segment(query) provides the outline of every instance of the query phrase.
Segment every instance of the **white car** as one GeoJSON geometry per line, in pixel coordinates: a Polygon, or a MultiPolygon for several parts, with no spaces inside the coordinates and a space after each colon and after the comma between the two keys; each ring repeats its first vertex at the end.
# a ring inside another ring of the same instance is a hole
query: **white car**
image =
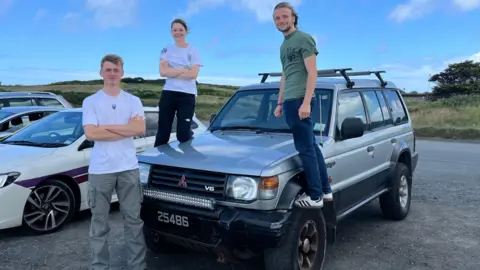
{"type": "MultiPolygon", "coordinates": [[[[4,229],[23,225],[35,233],[49,233],[56,230],[69,221],[76,212],[85,210],[89,208],[86,202],[89,158],[93,143],[86,139],[82,125],[82,108],[63,110],[41,119],[19,131],[0,143],[0,206],[0,229],[4,229]]],[[[158,124],[158,107],[144,107],[146,122],[146,134],[135,138],[135,144],[139,153],[153,147],[158,124]]],[[[192,123],[192,129],[195,136],[206,131],[206,126],[195,116],[192,123]]],[[[174,120],[170,141],[176,140],[176,122],[174,120]]],[[[112,197],[112,202],[118,201],[115,193],[112,197]]]]}

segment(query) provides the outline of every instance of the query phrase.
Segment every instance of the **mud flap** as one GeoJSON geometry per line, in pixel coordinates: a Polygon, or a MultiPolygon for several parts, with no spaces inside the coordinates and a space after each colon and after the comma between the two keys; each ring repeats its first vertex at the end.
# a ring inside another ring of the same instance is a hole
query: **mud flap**
{"type": "Polygon", "coordinates": [[[327,236],[327,241],[330,245],[334,243],[336,239],[337,217],[334,205],[334,201],[324,201],[324,205],[322,209],[326,224],[327,236]]]}

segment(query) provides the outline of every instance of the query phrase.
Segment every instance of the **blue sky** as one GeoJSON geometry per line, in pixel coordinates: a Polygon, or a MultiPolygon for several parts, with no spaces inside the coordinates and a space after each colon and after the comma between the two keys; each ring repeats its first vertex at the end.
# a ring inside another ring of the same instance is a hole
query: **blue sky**
{"type": "MultiPolygon", "coordinates": [[[[56,81],[98,79],[99,61],[105,53],[116,53],[124,57],[126,76],[141,76],[145,78],[158,78],[158,59],[161,48],[172,41],[169,30],[171,20],[177,17],[185,18],[190,28],[188,41],[199,49],[205,65],[200,72],[199,82],[241,85],[259,82],[258,72],[280,71],[279,47],[283,39],[281,33],[276,30],[272,20],[272,8],[279,0],[135,0],[53,0],[43,1],[21,0],[0,0],[0,81],[4,84],[42,84],[56,81]]],[[[428,76],[444,69],[447,64],[468,59],[480,61],[480,0],[328,0],[291,0],[300,15],[299,24],[300,28],[315,37],[319,53],[317,63],[319,69],[343,67],[366,70],[387,70],[386,77],[408,91],[428,91],[428,76]]]]}

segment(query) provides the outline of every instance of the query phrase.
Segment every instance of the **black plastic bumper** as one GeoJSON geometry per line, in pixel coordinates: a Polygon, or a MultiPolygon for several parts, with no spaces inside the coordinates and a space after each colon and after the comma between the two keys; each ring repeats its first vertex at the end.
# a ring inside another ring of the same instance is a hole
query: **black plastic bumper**
{"type": "Polygon", "coordinates": [[[283,236],[290,223],[290,212],[277,212],[246,210],[242,210],[224,207],[218,207],[214,212],[191,207],[185,207],[178,205],[145,198],[142,206],[141,217],[144,222],[146,237],[153,237],[198,251],[205,251],[224,256],[234,260],[243,259],[248,259],[253,256],[261,253],[265,249],[277,247],[281,242],[283,236]],[[188,228],[186,224],[186,218],[188,218],[188,228]]]}

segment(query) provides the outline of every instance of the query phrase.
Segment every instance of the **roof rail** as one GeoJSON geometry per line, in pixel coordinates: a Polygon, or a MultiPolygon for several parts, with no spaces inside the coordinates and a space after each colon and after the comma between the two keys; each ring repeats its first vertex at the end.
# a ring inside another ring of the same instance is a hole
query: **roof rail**
{"type": "MultiPolygon", "coordinates": [[[[352,88],[355,84],[355,82],[351,81],[350,76],[366,76],[370,75],[375,74],[380,82],[381,87],[385,87],[388,83],[382,78],[381,73],[385,73],[385,71],[368,71],[348,72],[345,71],[349,70],[353,70],[350,68],[343,68],[339,69],[333,69],[319,70],[317,71],[318,77],[339,77],[341,76],[345,78],[346,82],[348,88],[352,88]]],[[[260,76],[263,76],[261,82],[264,83],[269,76],[281,76],[281,73],[259,73],[260,76]]]]}
{"type": "MultiPolygon", "coordinates": [[[[352,70],[352,68],[342,68],[338,69],[331,69],[317,70],[318,77],[319,76],[325,74],[334,74],[338,72],[344,72],[347,70],[352,70]]],[[[264,83],[269,76],[274,77],[278,77],[282,76],[282,73],[280,72],[273,72],[269,73],[260,73],[257,75],[262,76],[261,83],[264,83]]]]}
{"type": "Polygon", "coordinates": [[[51,95],[55,95],[54,93],[45,91],[27,91],[27,93],[32,94],[44,94],[51,95]]]}

